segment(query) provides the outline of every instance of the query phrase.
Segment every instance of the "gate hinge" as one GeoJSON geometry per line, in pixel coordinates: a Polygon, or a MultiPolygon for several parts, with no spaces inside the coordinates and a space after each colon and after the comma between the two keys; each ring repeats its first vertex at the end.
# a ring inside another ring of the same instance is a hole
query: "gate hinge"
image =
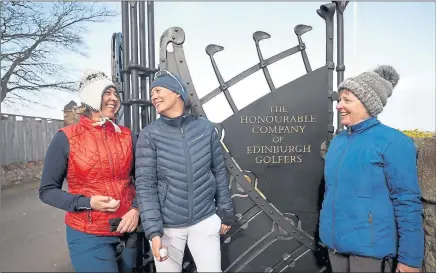
{"type": "Polygon", "coordinates": [[[304,43],[297,45],[298,50],[301,51],[306,49],[306,47],[304,43]]]}
{"type": "Polygon", "coordinates": [[[328,132],[332,134],[335,132],[335,127],[332,125],[328,125],[328,132]]]}
{"type": "Polygon", "coordinates": [[[329,96],[328,97],[333,101],[337,101],[339,97],[337,92],[332,90],[329,90],[328,92],[329,96]]]}
{"type": "Polygon", "coordinates": [[[326,65],[328,68],[328,69],[332,69],[333,71],[335,68],[335,63],[330,61],[328,61],[327,60],[326,65]]]}
{"type": "Polygon", "coordinates": [[[154,105],[150,102],[152,101],[141,99],[128,99],[130,100],[122,101],[121,103],[122,105],[126,105],[130,106],[134,104],[138,104],[140,106],[144,106],[149,107],[147,106],[152,106],[154,105]]]}

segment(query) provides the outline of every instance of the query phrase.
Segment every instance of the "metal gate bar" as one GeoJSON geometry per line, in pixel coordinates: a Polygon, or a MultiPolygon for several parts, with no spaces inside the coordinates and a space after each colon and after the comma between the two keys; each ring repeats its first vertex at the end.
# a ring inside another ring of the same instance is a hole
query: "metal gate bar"
{"type": "Polygon", "coordinates": [[[146,27],[145,9],[146,7],[145,2],[131,1],[122,1],[122,40],[123,38],[122,48],[115,49],[116,52],[123,51],[122,66],[122,72],[121,82],[123,94],[121,111],[124,117],[123,125],[130,128],[134,135],[138,135],[140,130],[156,118],[155,110],[150,100],[147,83],[147,77],[149,85],[152,81],[151,75],[158,71],[155,67],[154,30],[154,5],[153,1],[147,1],[147,25],[146,27]],[[149,65],[147,68],[147,56],[149,65]],[[147,29],[148,35],[145,34],[147,29]]]}
{"type": "Polygon", "coordinates": [[[203,104],[209,101],[221,93],[223,89],[223,87],[228,88],[232,86],[251,75],[260,70],[263,66],[266,67],[278,61],[301,51],[299,45],[286,50],[273,56],[269,58],[264,61],[264,65],[261,63],[256,64],[237,75],[233,77],[229,80],[223,83],[223,85],[217,88],[203,97],[200,101],[203,104]]]}
{"type": "MultiPolygon", "coordinates": [[[[148,41],[148,63],[150,68],[155,68],[155,40],[154,17],[154,2],[152,1],[147,1],[147,19],[148,41]]],[[[156,110],[154,107],[150,107],[149,110],[149,115],[150,115],[147,123],[146,124],[142,124],[142,127],[144,127],[151,122],[155,120],[156,120],[156,110]]],[[[153,77],[149,77],[149,85],[150,87],[153,81],[153,77]]],[[[148,97],[150,93],[148,91],[149,88],[146,88],[148,97]]]]}
{"type": "MultiPolygon", "coordinates": [[[[343,82],[344,78],[345,65],[344,64],[344,25],[343,14],[346,7],[349,1],[335,1],[336,5],[337,14],[337,64],[336,68],[337,74],[337,85],[343,82]]],[[[337,111],[337,129],[336,133],[340,133],[344,128],[341,122],[341,117],[337,111]]]]}

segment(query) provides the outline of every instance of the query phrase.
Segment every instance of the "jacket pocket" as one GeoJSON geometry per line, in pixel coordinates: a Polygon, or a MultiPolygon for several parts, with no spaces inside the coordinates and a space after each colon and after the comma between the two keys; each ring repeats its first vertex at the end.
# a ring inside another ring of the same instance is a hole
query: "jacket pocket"
{"type": "Polygon", "coordinates": [[[366,177],[362,176],[363,177],[359,177],[355,182],[356,195],[361,198],[366,199],[372,199],[374,196],[372,190],[373,183],[371,179],[367,179],[370,177],[366,177]]]}
{"type": "Polygon", "coordinates": [[[209,179],[211,180],[212,194],[212,198],[214,199],[216,194],[216,190],[217,184],[216,186],[216,181],[215,177],[211,171],[209,169],[209,179]]]}
{"type": "Polygon", "coordinates": [[[168,187],[168,183],[164,182],[161,182],[161,186],[159,186],[158,193],[160,204],[161,208],[164,208],[165,206],[166,201],[167,197],[168,187]]]}

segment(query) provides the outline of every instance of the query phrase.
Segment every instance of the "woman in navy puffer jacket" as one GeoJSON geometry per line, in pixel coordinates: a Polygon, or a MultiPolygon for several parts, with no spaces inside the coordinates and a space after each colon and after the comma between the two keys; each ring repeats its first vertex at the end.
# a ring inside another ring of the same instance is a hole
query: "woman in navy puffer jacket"
{"type": "Polygon", "coordinates": [[[136,144],[135,179],[136,190],[142,225],[145,235],[151,242],[152,251],[155,258],[157,272],[181,272],[185,246],[187,244],[195,262],[198,272],[221,272],[220,234],[225,234],[230,228],[235,217],[224,159],[218,135],[212,123],[205,118],[195,116],[186,113],[189,106],[187,88],[178,75],[162,70],[157,73],[150,87],[152,102],[161,118],[151,123],[141,131],[136,144]],[[161,250],[167,248],[169,255],[161,250]]]}
{"type": "Polygon", "coordinates": [[[398,74],[392,66],[379,66],[374,70],[346,79],[338,88],[340,99],[337,106],[343,125],[348,128],[333,138],[328,149],[325,160],[325,170],[326,190],[320,217],[320,236],[323,243],[328,246],[333,272],[380,272],[383,264],[386,272],[394,269],[398,272],[420,272],[424,253],[424,238],[422,218],[422,207],[420,189],[418,183],[415,146],[410,138],[399,131],[382,124],[377,119],[377,115],[381,113],[399,79],[398,74]]]}

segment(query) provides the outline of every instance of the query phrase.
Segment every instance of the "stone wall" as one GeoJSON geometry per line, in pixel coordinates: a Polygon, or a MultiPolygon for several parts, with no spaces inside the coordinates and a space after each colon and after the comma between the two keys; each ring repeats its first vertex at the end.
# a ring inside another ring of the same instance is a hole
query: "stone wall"
{"type": "Polygon", "coordinates": [[[419,152],[418,155],[418,167],[420,187],[422,192],[424,207],[424,220],[425,242],[425,249],[424,272],[436,272],[436,137],[430,137],[428,138],[416,138],[414,139],[419,152]]]}

